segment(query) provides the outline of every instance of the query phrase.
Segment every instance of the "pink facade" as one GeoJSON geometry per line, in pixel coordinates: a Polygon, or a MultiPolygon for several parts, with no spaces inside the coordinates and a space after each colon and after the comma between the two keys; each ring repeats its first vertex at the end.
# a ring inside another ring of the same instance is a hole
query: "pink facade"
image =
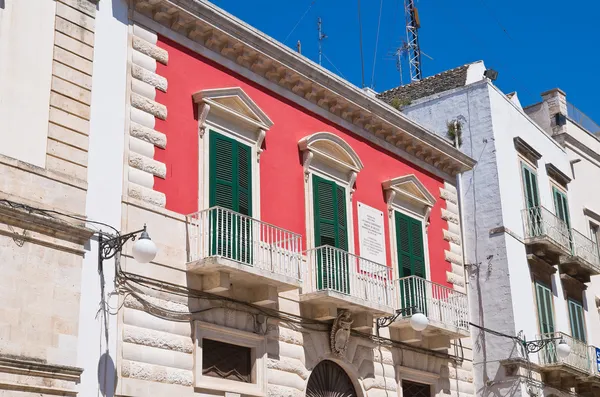
{"type": "MultiPolygon", "coordinates": [[[[446,202],[439,197],[444,183],[442,179],[425,171],[328,120],[323,118],[263,87],[211,61],[166,38],[159,36],[157,45],[169,52],[169,65],[158,65],[157,73],[167,78],[169,86],[166,93],[157,90],[156,101],[167,106],[169,112],[166,120],[157,120],[155,129],[166,134],[168,142],[166,149],[156,149],[155,159],[166,164],[167,172],[165,179],[155,177],[154,189],[166,195],[166,208],[182,214],[187,214],[198,211],[199,176],[198,172],[199,150],[197,106],[192,99],[193,94],[203,89],[241,87],[274,123],[267,133],[260,158],[261,200],[261,220],[302,235],[303,244],[306,249],[305,203],[302,158],[298,148],[298,140],[315,133],[325,131],[337,135],[350,145],[364,164],[364,169],[358,175],[352,200],[352,207],[356,253],[360,255],[358,240],[357,213],[357,201],[387,213],[387,206],[382,188],[382,182],[399,176],[414,174],[418,179],[437,200],[431,211],[428,229],[428,241],[431,281],[445,285],[452,285],[447,282],[446,272],[451,270],[444,253],[450,249],[449,244],[443,237],[443,230],[449,228],[441,214],[446,202]]],[[[389,240],[386,238],[386,253],[387,265],[392,264],[389,240]]],[[[390,228],[388,217],[384,217],[386,236],[389,236],[390,228]]]]}

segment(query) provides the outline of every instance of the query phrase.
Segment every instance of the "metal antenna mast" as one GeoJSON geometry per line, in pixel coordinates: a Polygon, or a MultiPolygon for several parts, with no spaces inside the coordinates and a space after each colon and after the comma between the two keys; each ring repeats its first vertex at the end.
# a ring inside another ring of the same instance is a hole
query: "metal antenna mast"
{"type": "Polygon", "coordinates": [[[318,40],[319,60],[319,65],[323,64],[322,63],[322,41],[327,38],[327,35],[322,32],[322,20],[319,16],[318,21],[318,40]]]}
{"type": "Polygon", "coordinates": [[[417,8],[415,6],[415,0],[404,0],[406,22],[407,44],[406,42],[408,54],[410,70],[411,82],[422,80],[421,61],[421,52],[418,37],[418,30],[420,27],[420,22],[417,8]]]}

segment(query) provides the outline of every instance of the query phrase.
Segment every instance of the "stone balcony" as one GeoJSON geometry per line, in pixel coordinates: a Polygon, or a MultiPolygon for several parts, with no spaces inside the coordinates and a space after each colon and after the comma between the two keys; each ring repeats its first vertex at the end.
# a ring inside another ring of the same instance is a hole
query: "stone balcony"
{"type": "Polygon", "coordinates": [[[523,217],[525,242],[532,254],[544,260],[548,263],[560,265],[560,271],[584,283],[590,281],[590,276],[600,274],[600,259],[597,244],[583,234],[572,228],[550,211],[540,206],[523,210],[522,213],[523,217]]]}
{"type": "Polygon", "coordinates": [[[571,243],[570,230],[567,224],[550,211],[542,206],[522,210],[522,215],[524,227],[524,235],[525,243],[533,254],[544,259],[550,263],[558,263],[561,257],[571,255],[571,243]]]}
{"type": "Polygon", "coordinates": [[[395,331],[394,339],[409,343],[420,343],[424,342],[431,348],[435,350],[439,349],[443,350],[448,348],[450,340],[467,337],[470,335],[469,324],[468,303],[466,294],[417,276],[411,276],[395,280],[393,293],[394,305],[403,315],[389,326],[395,331]],[[414,331],[410,324],[410,317],[418,311],[428,316],[429,324],[425,330],[420,332],[414,331]]]}
{"type": "Polygon", "coordinates": [[[300,301],[304,307],[304,311],[308,316],[318,320],[326,320],[335,319],[339,310],[349,310],[353,315],[354,320],[353,328],[372,331],[373,325],[373,318],[383,317],[393,314],[391,294],[392,285],[391,278],[391,268],[365,259],[340,249],[329,246],[321,246],[306,252],[307,270],[300,301]]]}
{"type": "Polygon", "coordinates": [[[302,284],[302,273],[301,236],[278,227],[221,207],[213,207],[187,216],[188,254],[187,270],[191,273],[202,275],[202,290],[213,293],[222,293],[228,290],[237,297],[258,305],[265,305],[277,302],[279,292],[287,291],[300,288],[302,284]]]}
{"type": "Polygon", "coordinates": [[[555,339],[538,352],[538,362],[545,381],[551,385],[565,389],[582,387],[591,375],[591,359],[589,353],[589,346],[584,342],[578,340],[562,332],[556,332],[540,335],[537,339],[561,338],[571,347],[571,353],[565,358],[558,357],[557,348],[560,339],[555,339]]]}
{"type": "Polygon", "coordinates": [[[581,233],[574,229],[570,229],[571,254],[560,257],[560,271],[569,275],[584,283],[589,282],[591,276],[600,274],[600,259],[597,244],[581,233]]]}

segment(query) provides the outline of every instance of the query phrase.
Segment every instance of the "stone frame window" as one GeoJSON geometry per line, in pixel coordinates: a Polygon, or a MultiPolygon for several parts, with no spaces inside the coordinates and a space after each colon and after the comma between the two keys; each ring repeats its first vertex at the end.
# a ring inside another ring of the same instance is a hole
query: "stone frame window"
{"type": "Polygon", "coordinates": [[[198,209],[202,210],[210,207],[210,172],[209,162],[211,158],[210,135],[215,133],[240,143],[251,148],[250,171],[252,177],[250,214],[256,219],[260,219],[260,175],[259,162],[262,151],[262,145],[267,132],[273,124],[269,118],[251,98],[239,87],[224,88],[203,90],[193,94],[193,99],[198,107],[199,160],[199,198],[198,209]]]}
{"type": "Polygon", "coordinates": [[[337,135],[327,132],[318,132],[300,140],[298,144],[303,156],[303,166],[305,177],[306,233],[307,249],[315,248],[315,221],[314,216],[315,212],[313,190],[313,176],[328,180],[343,188],[345,193],[346,221],[348,242],[347,251],[354,254],[354,232],[352,198],[355,182],[358,174],[363,168],[362,162],[350,145],[337,135]]]}
{"type": "Polygon", "coordinates": [[[217,390],[223,392],[238,393],[244,395],[260,397],[266,395],[267,388],[266,347],[266,337],[261,335],[228,327],[224,327],[200,321],[195,321],[194,364],[194,388],[217,390]],[[213,341],[244,347],[250,349],[250,382],[231,380],[203,374],[203,343],[206,339],[213,341]]]}
{"type": "Polygon", "coordinates": [[[398,248],[398,231],[396,225],[397,214],[401,214],[401,217],[413,219],[421,223],[424,266],[424,278],[430,280],[431,273],[430,268],[429,247],[427,230],[431,208],[435,205],[436,199],[419,180],[414,174],[411,174],[387,180],[382,183],[388,209],[389,233],[389,240],[392,256],[391,254],[394,278],[400,278],[399,269],[398,248]]]}

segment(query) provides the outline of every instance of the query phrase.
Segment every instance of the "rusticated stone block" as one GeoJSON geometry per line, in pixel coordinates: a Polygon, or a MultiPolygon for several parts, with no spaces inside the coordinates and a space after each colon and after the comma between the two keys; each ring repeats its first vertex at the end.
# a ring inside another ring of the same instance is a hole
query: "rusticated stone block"
{"type": "Polygon", "coordinates": [[[133,77],[151,85],[164,92],[168,91],[167,90],[167,79],[140,66],[133,64],[131,71],[133,77]]]}
{"type": "Polygon", "coordinates": [[[143,111],[153,115],[158,118],[164,120],[167,118],[167,108],[163,105],[135,93],[131,93],[131,105],[136,108],[143,111]]]}
{"type": "Polygon", "coordinates": [[[168,62],[168,52],[165,50],[155,45],[150,43],[143,39],[139,37],[134,36],[133,38],[132,45],[134,49],[144,54],[149,56],[159,62],[166,65],[168,62]]]}

